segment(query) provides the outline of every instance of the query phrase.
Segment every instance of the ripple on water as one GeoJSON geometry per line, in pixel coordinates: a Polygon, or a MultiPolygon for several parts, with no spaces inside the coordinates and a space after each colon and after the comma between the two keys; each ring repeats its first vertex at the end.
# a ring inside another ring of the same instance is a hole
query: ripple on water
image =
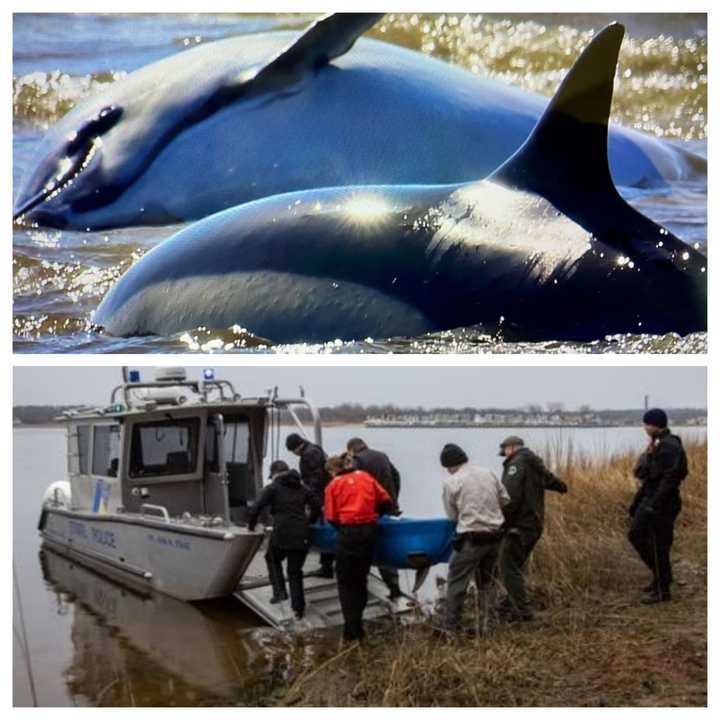
{"type": "Polygon", "coordinates": [[[91,323],[77,318],[51,313],[37,316],[15,315],[15,350],[19,352],[46,352],[219,353],[252,353],[293,355],[316,354],[376,354],[380,353],[425,354],[637,354],[699,354],[707,352],[707,333],[694,333],[684,337],[674,333],[662,335],[636,334],[613,335],[591,342],[549,341],[539,342],[511,342],[490,334],[481,326],[430,333],[419,337],[378,340],[368,338],[358,341],[343,341],[338,339],[323,343],[274,344],[236,325],[224,330],[216,330],[203,327],[165,337],[116,338],[91,331],[91,323]],[[67,337],[67,333],[76,333],[76,338],[67,337]]]}

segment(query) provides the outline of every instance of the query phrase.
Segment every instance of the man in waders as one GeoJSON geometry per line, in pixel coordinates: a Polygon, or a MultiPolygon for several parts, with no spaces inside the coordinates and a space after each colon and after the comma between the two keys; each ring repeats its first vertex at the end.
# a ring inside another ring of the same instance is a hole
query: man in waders
{"type": "Polygon", "coordinates": [[[333,478],[325,489],[324,511],[326,520],[334,525],[338,532],[335,559],[338,592],[344,620],[343,638],[347,643],[364,638],[362,617],[368,599],[367,580],[374,556],[377,534],[377,522],[379,515],[391,512],[394,506],[389,495],[369,473],[356,469],[352,454],[345,454],[328,459],[327,468],[333,478]]]}
{"type": "MultiPolygon", "coordinates": [[[[327,455],[319,445],[312,443],[295,432],[286,437],[286,448],[295,455],[299,457],[299,469],[302,482],[318,497],[318,501],[322,506],[324,495],[324,490],[331,478],[326,469],[327,455]]],[[[320,568],[313,572],[321,577],[328,578],[333,578],[333,555],[329,553],[320,553],[320,568]]]]}
{"type": "MultiPolygon", "coordinates": [[[[400,489],[400,473],[393,464],[385,453],[369,448],[363,439],[356,437],[347,441],[346,450],[353,455],[357,468],[371,474],[386,491],[390,496],[394,506],[392,514],[400,515],[398,500],[400,489]]],[[[378,570],[389,591],[389,599],[394,600],[402,596],[399,582],[399,574],[397,569],[386,566],[379,565],[378,570]]]]}
{"type": "Polygon", "coordinates": [[[468,584],[474,577],[480,602],[481,632],[486,633],[492,624],[495,608],[496,567],[503,530],[504,520],[503,507],[510,499],[503,485],[491,471],[469,464],[466,453],[456,444],[446,444],[441,453],[440,462],[448,473],[443,482],[443,502],[448,518],[457,523],[453,551],[449,561],[447,584],[445,625],[444,630],[449,633],[458,633],[462,627],[462,612],[468,584]]]}
{"type": "Polygon", "coordinates": [[[501,442],[499,455],[504,456],[502,482],[510,496],[510,502],[505,506],[506,532],[501,546],[499,564],[501,578],[507,593],[507,598],[499,609],[510,621],[524,621],[533,619],[527,596],[524,571],[531,553],[541,536],[544,528],[544,496],[546,489],[565,494],[568,486],[548,470],[541,459],[525,446],[521,437],[511,436],[501,442]]]}
{"type": "Polygon", "coordinates": [[[639,482],[639,488],[629,509],[631,520],[629,540],[653,575],[653,580],[644,590],[647,594],[641,601],[645,604],[654,604],[671,600],[670,590],[672,575],[670,552],[674,536],[674,523],[681,509],[680,485],[688,473],[687,457],[680,438],[670,432],[666,413],[660,409],[653,409],[646,412],[643,418],[644,429],[649,438],[649,444],[638,460],[633,473],[639,482]]]}

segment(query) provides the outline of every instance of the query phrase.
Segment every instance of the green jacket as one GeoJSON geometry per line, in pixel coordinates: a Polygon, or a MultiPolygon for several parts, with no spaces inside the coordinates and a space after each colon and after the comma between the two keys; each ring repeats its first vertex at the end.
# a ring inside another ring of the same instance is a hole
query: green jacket
{"type": "Polygon", "coordinates": [[[522,448],[511,457],[504,459],[502,481],[510,497],[510,502],[503,509],[508,528],[516,528],[536,537],[541,536],[544,526],[544,494],[546,489],[562,493],[567,492],[567,485],[548,470],[541,459],[527,448],[522,448]]]}

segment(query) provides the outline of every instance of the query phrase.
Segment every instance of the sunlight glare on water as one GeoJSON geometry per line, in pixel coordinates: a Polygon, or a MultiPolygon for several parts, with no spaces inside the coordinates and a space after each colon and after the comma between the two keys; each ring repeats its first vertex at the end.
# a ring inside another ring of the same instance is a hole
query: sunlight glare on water
{"type": "MultiPolygon", "coordinates": [[[[551,95],[574,59],[592,37],[594,31],[570,25],[572,17],[559,24],[548,22],[548,16],[525,20],[491,15],[405,15],[389,14],[370,34],[406,45],[462,66],[474,73],[493,78],[546,95],[551,95]]],[[[669,26],[653,37],[632,37],[632,27],[621,48],[618,74],[624,80],[616,86],[613,104],[613,120],[658,136],[689,140],[705,138],[707,130],[705,111],[707,104],[707,37],[673,38],[673,27],[669,26]]]]}

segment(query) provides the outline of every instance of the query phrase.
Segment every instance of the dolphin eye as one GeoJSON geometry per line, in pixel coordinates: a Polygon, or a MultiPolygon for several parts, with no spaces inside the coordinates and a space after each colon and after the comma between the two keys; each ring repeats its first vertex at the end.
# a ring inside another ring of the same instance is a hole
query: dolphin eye
{"type": "Polygon", "coordinates": [[[115,106],[108,106],[100,110],[97,115],[86,120],[69,140],[66,151],[67,155],[71,156],[75,154],[94,140],[109,131],[119,120],[123,113],[123,108],[115,106]]]}

